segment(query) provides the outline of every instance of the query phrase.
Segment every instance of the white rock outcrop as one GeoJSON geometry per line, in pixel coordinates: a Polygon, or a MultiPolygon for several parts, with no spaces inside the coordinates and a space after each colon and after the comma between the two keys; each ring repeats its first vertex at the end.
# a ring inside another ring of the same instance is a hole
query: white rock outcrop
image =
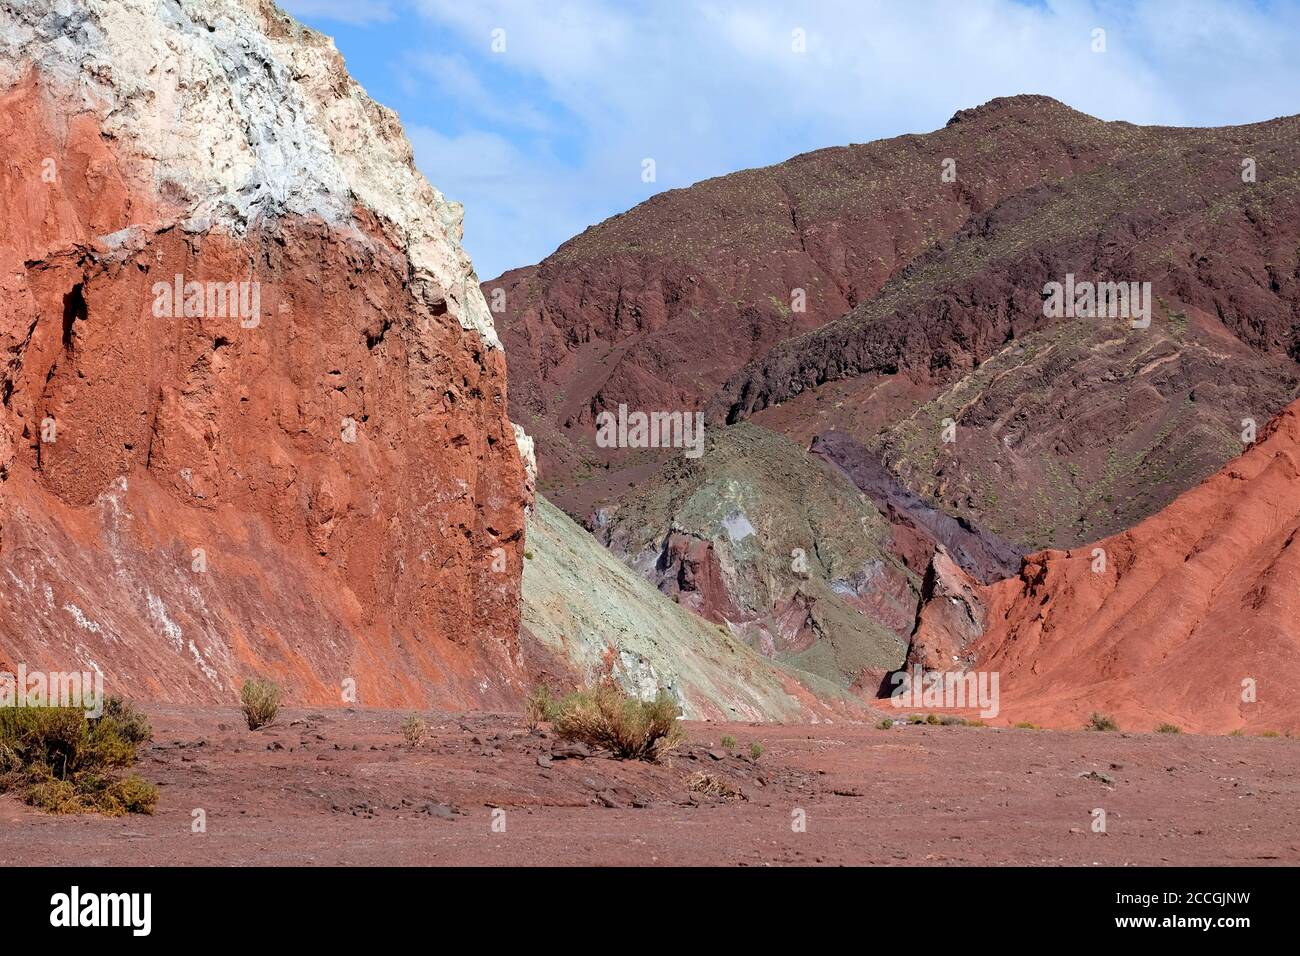
{"type": "Polygon", "coordinates": [[[335,226],[351,226],[357,205],[374,214],[388,239],[408,254],[421,295],[437,313],[446,309],[464,329],[477,331],[490,348],[501,347],[472,266],[461,245],[463,208],[430,185],[414,165],[412,151],[394,112],[372,101],[348,75],[332,40],[302,25],[267,0],[5,0],[0,5],[0,88],[11,87],[36,66],[73,108],[95,112],[105,132],[133,153],[141,178],[151,178],[154,192],[173,205],[164,214],[241,234],[263,217],[287,214],[319,218],[335,226]]]}

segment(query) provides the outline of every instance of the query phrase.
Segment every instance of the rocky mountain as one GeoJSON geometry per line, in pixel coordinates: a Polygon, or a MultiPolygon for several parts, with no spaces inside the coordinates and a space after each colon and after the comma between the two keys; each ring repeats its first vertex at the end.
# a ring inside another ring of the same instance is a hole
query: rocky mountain
{"type": "Polygon", "coordinates": [[[394,114],[371,101],[348,76],[330,40],[295,23],[266,0],[34,0],[0,7],[0,374],[0,659],[32,669],[101,671],[108,690],[171,701],[232,701],[247,675],[273,676],[296,702],[466,706],[507,705],[521,700],[524,673],[518,638],[526,491],[524,469],[506,408],[505,359],[460,237],[462,210],[422,179],[394,114]]]}
{"type": "Polygon", "coordinates": [[[1297,364],[1300,124],[1296,117],[1225,129],[1176,129],[1101,122],[1044,97],[1019,95],[958,113],[942,131],[824,150],[662,194],[581,234],[538,265],[483,283],[503,311],[497,316],[511,366],[513,415],[538,435],[542,486],[576,516],[617,498],[660,466],[664,457],[593,448],[594,416],[621,403],[648,409],[708,407],[714,424],[750,418],[806,444],[824,431],[841,431],[870,448],[910,490],[1023,549],[1080,542],[1121,529],[1158,509],[1239,451],[1244,419],[1262,422],[1300,392],[1297,364]],[[1149,323],[1134,329],[1129,318],[1046,317],[1043,286],[1068,280],[1150,283],[1149,323]],[[953,441],[941,439],[949,416],[957,427],[953,441]]]}
{"type": "Polygon", "coordinates": [[[902,662],[915,617],[919,580],[893,553],[890,525],[871,501],[833,467],[811,463],[801,447],[765,429],[746,423],[712,432],[701,457],[675,459],[613,506],[596,513],[593,532],[611,551],[672,599],[773,659],[787,663],[844,690],[865,680],[873,689],[882,675],[902,662]]]}
{"type": "MultiPolygon", "coordinates": [[[[733,530],[740,516],[765,508],[774,527],[804,527],[812,510],[847,543],[864,498],[876,516],[865,542],[888,567],[907,567],[913,595],[948,594],[955,615],[968,588],[1019,574],[1022,554],[1046,547],[1071,547],[1130,528],[1221,467],[1255,437],[1258,426],[1300,393],[1300,121],[1293,117],[1226,129],[1174,129],[1101,122],[1044,97],[1019,96],[959,112],[942,131],[813,153],[665,193],[576,237],[538,265],[486,282],[510,361],[512,413],[538,435],[542,487],[660,590],[781,660],[815,633],[855,633],[865,616],[894,634],[905,591],[893,589],[894,607],[865,606],[830,627],[816,625],[807,600],[819,577],[799,582],[788,573],[788,536],[760,533],[740,545],[733,530]],[[711,437],[704,458],[693,462],[672,451],[595,446],[596,416],[621,404],[643,410],[706,409],[711,437]],[[754,449],[776,449],[774,433],[789,437],[777,468],[754,467],[754,449]],[[824,496],[824,462],[853,485],[824,496]],[[1070,308],[1051,310],[1051,284],[1070,291],[1070,308]],[[1109,295],[1091,313],[1076,286],[1109,295]]],[[[928,661],[963,660],[964,651],[940,640],[928,661]]],[[[813,671],[841,681],[846,671],[823,657],[813,671]]]]}
{"type": "MultiPolygon", "coordinates": [[[[1276,412],[1298,393],[1300,282],[1300,119],[1290,118],[1225,129],[1167,129],[1078,121],[1126,144],[1104,164],[1028,187],[981,211],[898,270],[877,293],[832,323],[776,346],[731,379],[710,405],[714,421],[737,421],[767,409],[759,422],[797,434],[837,427],[870,445],[910,488],[1021,546],[1068,545],[1117,531],[1158,509],[1242,449],[1240,434],[1276,412]],[[1050,315],[1046,287],[1078,282],[1150,284],[1146,314],[1050,315]],[[855,410],[868,403],[893,407],[855,423],[855,410]]],[[[1054,128],[1061,120],[1037,105],[996,100],[972,114],[978,118],[1033,112],[1054,128]]],[[[957,114],[948,131],[966,129],[969,114],[957,114]]]]}
{"type": "Polygon", "coordinates": [[[665,193],[572,239],[541,264],[480,284],[461,246],[461,210],[420,176],[397,119],[350,80],[332,43],[261,0],[29,0],[0,11],[0,481],[0,669],[97,670],[113,690],[166,702],[230,702],[246,676],[273,676],[296,703],[512,709],[530,684],[612,679],[642,697],[667,687],[691,718],[816,720],[855,716],[894,667],[999,671],[1005,717],[1067,727],[1099,708],[1138,729],[1165,720],[1193,730],[1291,727],[1300,715],[1283,693],[1296,657],[1289,590],[1300,416],[1294,404],[1257,434],[1300,390],[1300,119],[1224,129],[1164,129],[1101,122],[1044,97],[1013,97],[961,112],[935,133],[830,149],[665,193]],[[597,415],[618,408],[708,413],[701,451],[597,445],[597,415]],[[1074,297],[1076,282],[1112,295],[1099,315],[1074,297]]]}
{"type": "Polygon", "coordinates": [[[591,446],[594,415],[621,402],[644,408],[697,407],[742,368],[785,340],[793,339],[875,299],[890,280],[929,249],[956,236],[969,222],[1021,194],[1074,178],[1101,175],[1137,144],[1141,131],[1126,124],[1104,124],[1044,97],[1024,95],[960,114],[944,131],[812,152],[771,167],[747,170],[667,192],[583,232],[535,267],[510,272],[483,285],[494,307],[510,364],[512,415],[538,438],[543,487],[577,513],[610,487],[592,467],[627,467],[591,446]]]}
{"type": "Polygon", "coordinates": [[[1300,571],[1295,543],[1300,533],[1300,402],[1279,413],[1248,450],[1166,508],[1121,534],[1069,550],[1050,550],[1028,555],[1018,575],[984,588],[969,580],[942,555],[937,557],[909,657],[923,666],[948,667],[954,657],[966,668],[1000,673],[1001,719],[1057,727],[1080,727],[1093,711],[1113,716],[1124,730],[1151,730],[1163,722],[1202,733],[1275,731],[1300,727],[1300,704],[1291,690],[1300,675],[1300,633],[1295,625],[1300,604],[1293,585],[1300,571]]]}
{"type": "Polygon", "coordinates": [[[540,496],[528,522],[528,539],[523,582],[523,642],[532,680],[561,689],[609,676],[631,694],[652,698],[659,687],[673,694],[688,719],[818,721],[861,713],[861,708],[844,690],[844,686],[792,665],[774,664],[727,630],[681,607],[624,564],[558,508],[540,496]]]}

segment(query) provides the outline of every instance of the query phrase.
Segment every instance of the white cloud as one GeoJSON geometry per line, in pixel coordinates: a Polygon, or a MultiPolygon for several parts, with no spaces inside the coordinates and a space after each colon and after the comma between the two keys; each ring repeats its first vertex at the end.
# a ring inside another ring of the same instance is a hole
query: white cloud
{"type": "Polygon", "coordinates": [[[583,181],[583,172],[568,168],[547,155],[526,152],[499,135],[480,132],[449,136],[425,126],[406,127],[420,171],[451,198],[464,204],[466,244],[472,256],[485,249],[490,255],[473,258],[481,279],[491,278],[511,267],[531,264],[539,259],[536,249],[549,249],[602,216],[601,206],[591,201],[590,184],[583,181]],[[480,246],[471,245],[471,237],[478,237],[480,246]]]}
{"type": "Polygon", "coordinates": [[[456,54],[431,52],[411,55],[407,60],[410,70],[404,72],[402,78],[409,94],[428,89],[430,83],[447,100],[497,125],[540,132],[553,131],[554,124],[545,114],[528,104],[507,100],[484,87],[478,76],[465,58],[456,54]]]}
{"type": "Polygon", "coordinates": [[[956,111],[1001,95],[1042,92],[1104,119],[1175,125],[1216,125],[1257,120],[1294,112],[1300,69],[1294,57],[1300,14],[1295,8],[1241,5],[1224,0],[1119,3],[1051,0],[1041,6],[1002,0],[963,1],[827,0],[798,4],[773,0],[670,0],[635,4],[574,0],[538,3],[503,0],[408,0],[453,46],[421,53],[425,80],[496,138],[452,133],[432,116],[416,154],[438,187],[467,203],[466,243],[484,275],[536,261],[580,228],[662,190],[741,168],[780,161],[801,151],[940,127],[956,111]],[[641,183],[641,159],[656,159],[658,183],[641,183]],[[505,29],[506,52],[489,53],[493,28],[505,29]],[[1106,29],[1107,52],[1091,52],[1092,30],[1106,29]],[[792,50],[791,30],[806,32],[807,52],[792,50]],[[487,168],[499,170],[492,191],[487,168]]]}

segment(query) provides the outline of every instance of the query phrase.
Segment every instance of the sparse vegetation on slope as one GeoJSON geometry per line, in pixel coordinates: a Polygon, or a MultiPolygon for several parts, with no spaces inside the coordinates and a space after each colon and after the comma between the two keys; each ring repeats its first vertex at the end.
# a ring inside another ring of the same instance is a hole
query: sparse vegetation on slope
{"type": "Polygon", "coordinates": [[[578,741],[605,750],[618,759],[658,760],[682,740],[682,731],[679,724],[680,708],[668,691],[660,690],[652,701],[644,701],[631,696],[612,684],[607,683],[593,688],[576,690],[559,701],[553,723],[556,733],[563,739],[578,741]]]}
{"type": "Polygon", "coordinates": [[[115,817],[127,813],[152,813],[159,797],[158,788],[135,775],[121,776],[121,772],[135,762],[138,749],[152,735],[147,718],[119,698],[109,698],[100,717],[88,717],[82,708],[41,706],[0,708],[0,792],[16,791],[25,802],[54,814],[96,812],[115,817]]]}
{"type": "Polygon", "coordinates": [[[241,708],[250,730],[255,730],[272,722],[278,713],[281,693],[280,688],[270,680],[258,678],[246,680],[241,691],[241,708]]]}
{"type": "Polygon", "coordinates": [[[1115,720],[1111,717],[1107,715],[1094,712],[1090,717],[1084,729],[1102,732],[1117,731],[1119,728],[1115,720]]]}
{"type": "Polygon", "coordinates": [[[426,737],[428,729],[427,724],[419,715],[412,713],[407,716],[402,725],[403,737],[409,746],[418,747],[426,737]]]}

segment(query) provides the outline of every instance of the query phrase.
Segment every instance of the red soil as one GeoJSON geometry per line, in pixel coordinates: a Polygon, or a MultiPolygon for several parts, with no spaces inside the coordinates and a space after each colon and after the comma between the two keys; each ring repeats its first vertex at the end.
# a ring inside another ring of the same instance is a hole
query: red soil
{"type": "Polygon", "coordinates": [[[884,731],[847,723],[808,725],[688,724],[690,743],[662,767],[597,757],[539,760],[559,745],[552,737],[530,736],[517,715],[426,715],[433,732],[415,749],[399,733],[404,714],[388,711],[285,712],[271,727],[250,733],[232,708],[149,707],[156,735],[138,770],[163,788],[153,817],[51,817],[0,796],[0,864],[418,865],[457,864],[789,865],[793,864],[1184,865],[1300,863],[1300,818],[1290,811],[1300,799],[1300,749],[1294,740],[903,726],[884,731]],[[691,794],[687,781],[701,770],[740,789],[744,795],[728,798],[691,794]],[[717,746],[725,733],[738,739],[737,755],[728,755],[717,746]],[[206,811],[206,833],[192,833],[195,809],[206,811]],[[748,744],[757,739],[766,748],[756,763],[748,759],[748,744]],[[1106,833],[1091,829],[1097,807],[1106,811],[1106,833]],[[504,810],[505,832],[491,829],[495,809],[504,810]],[[796,809],[805,812],[806,832],[792,830],[796,809]]]}

